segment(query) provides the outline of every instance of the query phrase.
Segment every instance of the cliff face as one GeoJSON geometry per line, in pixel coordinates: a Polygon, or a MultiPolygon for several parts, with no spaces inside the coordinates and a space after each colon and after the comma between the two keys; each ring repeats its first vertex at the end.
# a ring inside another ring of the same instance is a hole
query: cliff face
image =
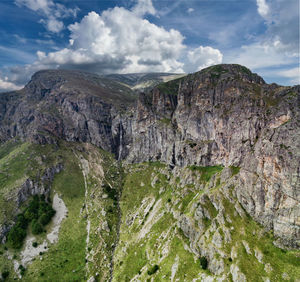
{"type": "Polygon", "coordinates": [[[266,85],[262,79],[242,66],[223,65],[209,68],[180,80],[170,82],[159,89],[154,89],[150,95],[142,96],[138,101],[136,114],[132,125],[133,141],[126,159],[131,162],[138,162],[150,160],[160,160],[173,166],[177,165],[182,166],[193,165],[206,166],[219,165],[240,167],[240,177],[235,184],[235,190],[238,198],[245,210],[259,222],[268,228],[274,230],[275,235],[283,239],[284,243],[295,246],[299,243],[300,235],[299,221],[300,211],[299,203],[300,191],[300,170],[299,166],[300,146],[299,86],[293,88],[281,87],[277,85],[266,85]]]}
{"type": "Polygon", "coordinates": [[[275,234],[284,244],[296,247],[300,239],[300,178],[300,118],[299,114],[300,94],[300,87],[282,87],[274,84],[270,85],[244,67],[236,65],[218,65],[180,79],[161,84],[150,92],[137,97],[130,89],[116,82],[88,74],[68,71],[45,71],[37,73],[23,90],[0,95],[0,122],[1,142],[16,136],[39,143],[55,143],[60,138],[67,141],[88,142],[115,154],[116,158],[131,163],[158,160],[168,164],[171,168],[178,166],[182,167],[191,165],[204,166],[218,165],[240,167],[239,175],[233,184],[235,192],[240,203],[249,214],[275,234]]]}

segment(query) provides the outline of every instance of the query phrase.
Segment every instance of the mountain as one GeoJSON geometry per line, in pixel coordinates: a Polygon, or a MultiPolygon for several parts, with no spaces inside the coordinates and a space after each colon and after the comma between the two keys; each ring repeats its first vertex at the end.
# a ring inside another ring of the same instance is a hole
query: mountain
{"type": "Polygon", "coordinates": [[[300,276],[299,260],[300,250],[300,86],[288,87],[265,83],[263,79],[242,65],[223,65],[211,66],[199,72],[156,85],[153,89],[139,94],[131,88],[138,82],[137,75],[122,76],[118,79],[74,71],[55,70],[37,72],[23,90],[0,94],[0,198],[1,206],[0,229],[0,270],[5,280],[21,279],[25,281],[260,281],[296,281],[300,276]],[[51,204],[56,214],[51,213],[51,204]]]}
{"type": "Polygon", "coordinates": [[[103,77],[110,79],[111,79],[123,84],[128,87],[134,90],[141,91],[146,91],[151,89],[157,85],[161,83],[165,82],[186,76],[186,74],[161,73],[134,73],[130,74],[112,74],[106,75],[103,77]]]}

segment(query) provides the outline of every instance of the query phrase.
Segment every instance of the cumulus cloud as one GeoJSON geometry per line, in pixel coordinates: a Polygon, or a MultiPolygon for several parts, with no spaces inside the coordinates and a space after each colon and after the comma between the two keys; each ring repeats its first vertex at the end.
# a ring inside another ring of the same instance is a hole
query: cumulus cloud
{"type": "Polygon", "coordinates": [[[201,46],[197,48],[188,52],[187,55],[187,59],[188,59],[186,64],[185,67],[186,72],[194,72],[192,71],[200,70],[209,66],[222,63],[223,56],[221,52],[217,49],[208,46],[206,47],[201,46]]]}
{"type": "Polygon", "coordinates": [[[188,8],[187,12],[189,13],[189,14],[194,12],[194,8],[188,8]]]}
{"type": "Polygon", "coordinates": [[[265,17],[267,14],[268,16],[269,11],[269,7],[266,2],[265,0],[257,0],[258,13],[262,16],[265,17]]]}
{"type": "Polygon", "coordinates": [[[8,79],[6,76],[3,80],[0,76],[0,91],[2,92],[9,91],[18,90],[22,88],[22,86],[14,84],[14,83],[8,81],[8,79]]]}
{"type": "Polygon", "coordinates": [[[153,5],[151,0],[138,0],[137,4],[136,4],[132,10],[136,15],[141,16],[145,15],[146,14],[150,14],[155,15],[156,13],[156,11],[153,5]]]}
{"type": "Polygon", "coordinates": [[[63,21],[61,19],[72,16],[76,17],[77,12],[78,8],[73,9],[67,8],[63,5],[58,3],[55,3],[51,0],[15,0],[16,5],[21,7],[23,6],[29,9],[38,13],[44,18],[40,20],[40,23],[44,24],[47,30],[54,33],[59,33],[64,27],[63,21]]]}
{"type": "Polygon", "coordinates": [[[135,11],[131,11],[118,7],[114,7],[116,8],[105,11],[100,15],[95,12],[91,12],[80,21],[73,24],[68,27],[70,31],[70,46],[59,51],[46,54],[38,53],[38,58],[40,63],[50,65],[66,65],[75,68],[82,64],[89,65],[93,68],[98,68],[98,72],[145,72],[150,70],[155,71],[163,71],[182,72],[182,63],[178,61],[181,52],[185,47],[182,42],[184,37],[177,31],[172,29],[168,31],[161,27],[155,25],[137,15],[135,11]]]}
{"type": "Polygon", "coordinates": [[[151,0],[139,0],[131,10],[120,7],[106,10],[99,14],[93,11],[84,16],[80,21],[68,26],[70,32],[69,43],[67,47],[57,51],[47,53],[39,51],[37,53],[37,59],[33,64],[24,66],[15,67],[11,69],[11,81],[20,83],[24,83],[32,73],[38,70],[48,68],[56,68],[79,69],[92,72],[101,73],[122,73],[145,72],[170,72],[175,73],[192,72],[208,66],[222,62],[222,55],[219,50],[208,47],[201,46],[194,49],[190,49],[183,43],[184,39],[183,35],[178,31],[173,29],[167,30],[152,23],[143,17],[146,13],[155,14],[155,10],[152,4],[151,0]]]}

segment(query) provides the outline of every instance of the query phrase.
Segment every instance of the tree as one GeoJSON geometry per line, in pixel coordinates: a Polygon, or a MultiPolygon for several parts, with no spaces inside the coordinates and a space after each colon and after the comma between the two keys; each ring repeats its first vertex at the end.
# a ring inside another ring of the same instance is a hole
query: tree
{"type": "Polygon", "coordinates": [[[200,257],[200,263],[203,270],[207,269],[208,263],[207,259],[205,258],[207,257],[200,257]]]}
{"type": "Polygon", "coordinates": [[[42,233],[43,231],[42,225],[36,220],[34,219],[32,222],[31,226],[32,230],[32,233],[35,235],[42,233]]]}
{"type": "Polygon", "coordinates": [[[8,237],[8,244],[13,248],[17,249],[22,247],[23,241],[25,239],[26,235],[26,231],[18,226],[14,226],[9,232],[8,237]]]}

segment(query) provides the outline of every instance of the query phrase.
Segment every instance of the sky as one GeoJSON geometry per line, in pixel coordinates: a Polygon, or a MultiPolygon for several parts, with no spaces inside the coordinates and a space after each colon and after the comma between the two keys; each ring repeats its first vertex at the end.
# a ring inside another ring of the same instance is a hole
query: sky
{"type": "Polygon", "coordinates": [[[277,83],[283,85],[291,85],[300,84],[299,57],[299,0],[126,0],[0,0],[0,92],[19,89],[28,82],[33,73],[42,69],[77,69],[101,74],[116,73],[156,72],[191,73],[212,65],[223,63],[235,63],[244,65],[260,75],[269,83],[277,83]]]}

